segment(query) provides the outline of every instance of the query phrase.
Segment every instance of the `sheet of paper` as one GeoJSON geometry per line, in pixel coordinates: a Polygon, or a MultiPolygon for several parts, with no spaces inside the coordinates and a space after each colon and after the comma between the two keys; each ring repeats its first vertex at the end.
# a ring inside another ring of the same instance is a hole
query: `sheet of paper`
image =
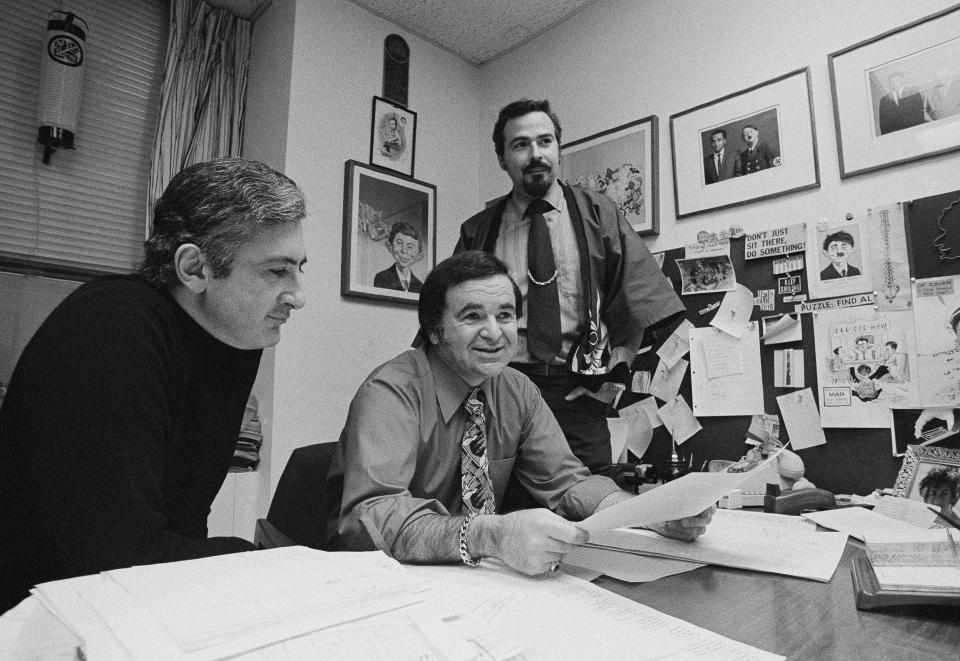
{"type": "Polygon", "coordinates": [[[639,394],[649,394],[652,377],[651,372],[646,370],[637,370],[632,374],[631,385],[631,392],[639,394]]]}
{"type": "Polygon", "coordinates": [[[650,423],[647,411],[641,402],[646,400],[640,401],[618,411],[621,420],[623,420],[626,427],[623,450],[628,450],[638,459],[642,458],[651,443],[653,435],[653,428],[650,423]]]}
{"type": "Polygon", "coordinates": [[[710,524],[705,534],[692,543],[666,538],[648,530],[622,528],[591,533],[590,544],[674,558],[806,578],[828,582],[837,568],[846,544],[847,534],[775,527],[764,528],[762,534],[750,535],[735,527],[727,528],[710,524]]]}
{"type": "Polygon", "coordinates": [[[801,388],[805,386],[804,371],[804,352],[800,349],[774,350],[774,386],[780,388],[801,388]]]}
{"type": "Polygon", "coordinates": [[[689,329],[694,328],[693,324],[688,319],[684,319],[657,350],[657,353],[669,368],[676,364],[678,360],[688,353],[689,349],[689,329]]]}
{"type": "Polygon", "coordinates": [[[670,433],[674,441],[679,445],[683,443],[701,430],[702,428],[688,405],[681,395],[677,395],[674,399],[668,402],[658,410],[658,414],[664,425],[670,433]]]}
{"type": "Polygon", "coordinates": [[[922,501],[892,496],[883,496],[875,506],[873,511],[879,514],[908,523],[915,527],[924,528],[930,528],[937,527],[937,515],[928,508],[922,501]]]}
{"type": "Polygon", "coordinates": [[[666,365],[664,361],[659,362],[650,387],[650,393],[663,401],[669,401],[673,399],[679,391],[681,384],[686,373],[689,362],[684,359],[680,359],[671,367],[666,365]]]}
{"type": "Polygon", "coordinates": [[[787,430],[792,448],[798,450],[825,444],[826,440],[820,421],[819,414],[810,389],[806,388],[798,391],[776,397],[787,430]]]}
{"type": "Polygon", "coordinates": [[[752,322],[746,332],[738,339],[715,328],[695,328],[690,331],[691,382],[694,414],[699,417],[706,416],[728,416],[751,415],[764,412],[763,384],[760,357],[758,323],[752,322]],[[730,344],[730,351],[736,351],[742,362],[742,372],[711,379],[709,364],[712,359],[710,346],[720,343],[730,344]]]}
{"type": "Polygon", "coordinates": [[[562,572],[546,577],[528,577],[504,568],[501,564],[484,561],[481,567],[474,569],[461,566],[409,566],[410,572],[419,577],[460,583],[460,593],[469,593],[471,586],[495,587],[523,592],[523,602],[501,609],[502,627],[506,634],[521,641],[525,659],[557,659],[707,659],[719,661],[764,661],[783,658],[729,639],[625,598],[562,572]]]}
{"type": "Polygon", "coordinates": [[[289,547],[251,553],[239,553],[194,560],[134,567],[102,573],[94,583],[80,582],[75,590],[109,625],[116,638],[138,658],[176,658],[171,648],[197,659],[215,658],[237,654],[316,630],[422,601],[425,587],[403,571],[401,566],[381,553],[327,553],[301,547],[289,547]]]}
{"type": "Polygon", "coordinates": [[[844,532],[864,542],[864,531],[887,529],[916,529],[913,524],[884,515],[863,507],[844,507],[835,509],[804,513],[801,516],[822,526],[836,531],[844,532]]]}
{"type": "Polygon", "coordinates": [[[652,428],[655,429],[662,425],[662,421],[659,416],[657,403],[655,397],[649,397],[638,401],[637,405],[643,408],[647,415],[652,428]]]}
{"type": "Polygon", "coordinates": [[[751,470],[743,473],[712,472],[693,472],[644,492],[630,499],[599,511],[577,524],[581,528],[590,531],[592,536],[594,532],[663,521],[674,520],[696,515],[713,505],[722,497],[754,477],[764,472],[766,468],[779,453],[774,453],[751,470]]]}
{"type": "Polygon", "coordinates": [[[627,421],[622,418],[607,418],[606,420],[610,436],[611,452],[611,463],[619,463],[622,459],[629,432],[629,426],[627,421]]]}
{"type": "Polygon", "coordinates": [[[705,564],[665,558],[640,556],[636,554],[587,546],[577,546],[564,557],[564,567],[570,564],[595,570],[618,580],[634,583],[651,581],[668,576],[681,573],[701,567],[705,564]]]}
{"type": "Polygon", "coordinates": [[[754,304],[753,291],[738,283],[733,290],[726,293],[710,325],[724,332],[737,338],[741,337],[750,321],[754,304]]]}
{"type": "Polygon", "coordinates": [[[710,379],[716,379],[721,377],[742,374],[744,370],[743,360],[739,350],[739,341],[735,338],[717,334],[704,336],[703,343],[708,375],[710,379]]]}
{"type": "Polygon", "coordinates": [[[798,314],[785,314],[778,317],[765,317],[763,320],[763,333],[762,338],[765,345],[788,343],[802,341],[802,327],[798,314]]]}

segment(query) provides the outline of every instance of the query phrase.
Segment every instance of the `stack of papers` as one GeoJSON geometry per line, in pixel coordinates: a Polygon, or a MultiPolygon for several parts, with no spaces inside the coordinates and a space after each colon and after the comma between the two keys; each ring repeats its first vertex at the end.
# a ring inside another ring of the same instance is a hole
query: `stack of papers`
{"type": "Polygon", "coordinates": [[[475,659],[484,649],[485,658],[508,659],[521,651],[519,646],[485,625],[381,553],[328,553],[302,547],[288,547],[252,553],[243,553],[110,571],[101,574],[41,584],[34,591],[40,602],[80,639],[87,658],[150,659],[288,658],[299,653],[328,659],[387,658],[475,659]]]}
{"type": "Polygon", "coordinates": [[[626,528],[591,533],[589,545],[612,550],[700,563],[706,563],[798,577],[828,582],[837,568],[846,544],[847,533],[817,532],[815,524],[802,518],[758,512],[722,510],[715,511],[713,520],[705,534],[692,543],[666,538],[649,530],[626,528]]]}
{"type": "Polygon", "coordinates": [[[895,530],[906,531],[936,527],[937,515],[921,502],[893,496],[883,496],[872,510],[861,507],[848,507],[801,514],[802,516],[824,527],[843,532],[864,542],[866,532],[876,530],[895,530]]]}
{"type": "Polygon", "coordinates": [[[880,588],[884,590],[926,591],[939,593],[960,594],[960,554],[958,550],[960,535],[953,529],[932,529],[926,530],[914,528],[914,531],[869,531],[866,535],[866,551],[880,588]]]}

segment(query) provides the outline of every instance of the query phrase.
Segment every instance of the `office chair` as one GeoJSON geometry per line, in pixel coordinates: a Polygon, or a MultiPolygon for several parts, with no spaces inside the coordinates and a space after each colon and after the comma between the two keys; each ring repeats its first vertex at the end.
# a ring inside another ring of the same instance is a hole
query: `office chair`
{"type": "Polygon", "coordinates": [[[329,467],[337,447],[337,443],[318,443],[297,448],[292,453],[278,483],[266,518],[257,520],[253,543],[262,550],[282,546],[301,545],[324,550],[327,542],[326,528],[328,516],[339,504],[342,478],[328,483],[327,478],[329,467]]]}

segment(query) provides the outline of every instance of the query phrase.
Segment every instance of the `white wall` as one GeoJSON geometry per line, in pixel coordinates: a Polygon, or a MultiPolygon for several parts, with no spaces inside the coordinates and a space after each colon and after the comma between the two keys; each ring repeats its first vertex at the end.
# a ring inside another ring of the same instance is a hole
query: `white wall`
{"type": "MultiPolygon", "coordinates": [[[[374,368],[407,348],[417,329],[416,312],[413,306],[382,303],[340,296],[341,242],[343,222],[344,161],[352,159],[368,163],[372,99],[382,93],[383,39],[396,31],[411,47],[409,108],[418,114],[414,177],[437,186],[438,255],[443,259],[452,251],[460,221],[479,208],[477,150],[478,70],[458,58],[403,31],[349,2],[334,0],[275,0],[254,28],[266,40],[265,20],[274,20],[275,29],[283,29],[269,14],[292,14],[293,45],[284,170],[305,190],[309,215],[305,227],[308,261],[304,278],[307,304],[284,328],[283,338],[276,351],[272,459],[273,485],[293,448],[310,443],[337,441],[351,399],[363,378],[374,368]]],[[[267,57],[269,39],[254,52],[254,58],[267,57]]]]}
{"type": "Polygon", "coordinates": [[[505,174],[498,168],[489,135],[500,106],[521,97],[548,98],[561,118],[565,143],[653,114],[659,117],[661,234],[647,243],[655,251],[695,242],[698,230],[718,231],[735,224],[749,231],[795,222],[841,217],[846,211],[862,212],[871,206],[927,196],[960,188],[957,153],[846,179],[841,184],[826,55],[950,6],[954,0],[844,0],[600,0],[535,40],[481,68],[479,128],[480,196],[485,201],[507,190],[505,174]],[[669,116],[808,65],[811,72],[821,187],[751,204],[676,220],[674,201],[669,116]]]}
{"type": "MultiPolygon", "coordinates": [[[[451,252],[461,221],[510,187],[493,154],[490,132],[500,106],[519,97],[550,98],[562,118],[566,142],[652,114],[660,116],[660,236],[650,240],[651,249],[662,250],[692,242],[700,229],[718,230],[736,223],[748,231],[821,217],[960,188],[960,169],[950,155],[840,181],[826,54],[947,7],[951,0],[855,0],[600,0],[540,37],[479,69],[344,0],[275,0],[256,25],[245,153],[280,166],[306,190],[309,218],[304,228],[309,260],[306,270],[307,306],[293,316],[276,351],[270,475],[273,488],[293,448],[313,442],[337,440],[352,395],[367,372],[406,348],[417,327],[415,308],[340,297],[340,277],[344,172],[345,160],[368,161],[372,96],[381,94],[383,38],[395,31],[411,46],[409,108],[418,113],[415,177],[438,186],[438,258],[451,252]],[[807,65],[811,68],[821,188],[685,219],[675,220],[668,116],[807,65]],[[289,80],[282,71],[289,58],[289,80]]],[[[258,515],[264,515],[267,501],[260,501],[258,515]]]]}

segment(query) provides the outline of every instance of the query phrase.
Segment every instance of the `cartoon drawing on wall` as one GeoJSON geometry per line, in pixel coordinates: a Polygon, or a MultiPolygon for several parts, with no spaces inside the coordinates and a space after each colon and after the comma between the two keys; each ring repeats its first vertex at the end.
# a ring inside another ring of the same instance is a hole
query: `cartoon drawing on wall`
{"type": "Polygon", "coordinates": [[[917,345],[920,380],[920,403],[924,406],[960,406],[960,340],[957,335],[960,330],[960,275],[936,278],[919,279],[914,282],[914,313],[917,319],[924,320],[917,326],[917,345]]]}
{"type": "Polygon", "coordinates": [[[917,401],[917,386],[912,367],[916,362],[912,313],[904,311],[881,312],[872,306],[816,312],[814,319],[816,341],[818,381],[820,387],[821,419],[824,427],[887,427],[887,409],[894,405],[903,405],[917,401]]]}
{"type": "Polygon", "coordinates": [[[870,290],[869,263],[864,254],[864,234],[859,221],[845,221],[840,223],[821,222],[808,224],[807,250],[808,282],[812,297],[817,298],[849,295],[870,290]]]}

